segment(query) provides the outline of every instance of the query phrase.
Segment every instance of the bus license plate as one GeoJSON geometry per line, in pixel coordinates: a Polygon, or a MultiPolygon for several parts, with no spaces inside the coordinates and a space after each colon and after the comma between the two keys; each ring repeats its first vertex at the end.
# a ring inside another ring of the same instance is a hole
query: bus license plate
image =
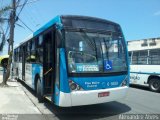
{"type": "Polygon", "coordinates": [[[98,97],[103,97],[111,95],[110,94],[110,92],[101,92],[103,93],[98,93],[98,97]]]}

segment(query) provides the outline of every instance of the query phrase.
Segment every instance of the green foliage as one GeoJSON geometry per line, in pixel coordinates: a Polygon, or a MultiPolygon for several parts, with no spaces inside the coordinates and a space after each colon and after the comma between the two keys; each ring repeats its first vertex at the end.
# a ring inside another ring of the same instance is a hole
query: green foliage
{"type": "Polygon", "coordinates": [[[0,16],[4,14],[6,12],[10,10],[11,10],[11,6],[5,6],[4,8],[0,9],[0,16]]]}
{"type": "Polygon", "coordinates": [[[3,25],[6,24],[3,22],[8,21],[8,17],[7,19],[6,16],[10,15],[8,14],[11,9],[11,6],[6,6],[0,9],[0,35],[1,33],[0,39],[1,43],[0,41],[0,51],[4,50],[3,49],[3,45],[4,46],[6,40],[5,37],[4,29],[3,25]]]}
{"type": "Polygon", "coordinates": [[[5,6],[4,8],[0,9],[0,23],[5,23],[3,22],[7,19],[2,17],[4,16],[7,16],[9,11],[11,10],[11,6],[5,6]]]}

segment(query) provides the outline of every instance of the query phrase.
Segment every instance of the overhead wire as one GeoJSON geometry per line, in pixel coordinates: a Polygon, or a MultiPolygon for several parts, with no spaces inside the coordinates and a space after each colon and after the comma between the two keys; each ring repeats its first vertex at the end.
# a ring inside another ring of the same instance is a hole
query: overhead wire
{"type": "Polygon", "coordinates": [[[5,35],[6,37],[9,31],[10,26],[8,22],[7,27],[5,33],[5,35]]]}
{"type": "Polygon", "coordinates": [[[29,0],[25,0],[25,1],[20,10],[17,16],[17,18],[18,18],[22,11],[24,7],[28,1],[29,0]]]}
{"type": "Polygon", "coordinates": [[[25,1],[22,6],[17,16],[16,17],[16,21],[18,21],[18,20],[28,29],[32,32],[34,31],[22,21],[19,17],[21,13],[28,1],[29,0],[25,0],[25,1]]]}
{"type": "Polygon", "coordinates": [[[32,32],[35,32],[28,26],[19,18],[19,21],[27,28],[32,32]]]}

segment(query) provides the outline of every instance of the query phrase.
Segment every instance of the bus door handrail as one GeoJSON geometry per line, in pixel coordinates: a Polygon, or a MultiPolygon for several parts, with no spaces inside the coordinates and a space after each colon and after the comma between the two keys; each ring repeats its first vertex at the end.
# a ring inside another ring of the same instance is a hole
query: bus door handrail
{"type": "Polygon", "coordinates": [[[46,72],[43,74],[46,75],[51,71],[54,69],[51,68],[46,72]]]}

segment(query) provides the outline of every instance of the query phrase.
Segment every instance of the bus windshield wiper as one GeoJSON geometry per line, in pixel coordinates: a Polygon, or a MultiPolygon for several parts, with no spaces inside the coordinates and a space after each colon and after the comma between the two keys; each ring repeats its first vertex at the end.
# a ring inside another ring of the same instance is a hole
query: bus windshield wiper
{"type": "Polygon", "coordinates": [[[96,53],[96,59],[98,63],[98,60],[97,49],[95,39],[89,37],[84,30],[80,30],[83,31],[80,33],[83,33],[85,37],[81,36],[84,38],[88,41],[89,44],[96,53]]]}
{"type": "Polygon", "coordinates": [[[105,45],[106,53],[107,60],[109,61],[109,51],[108,53],[110,46],[111,48],[111,46],[108,41],[112,41],[110,40],[106,40],[104,37],[103,40],[105,45]]]}
{"type": "Polygon", "coordinates": [[[92,39],[86,33],[84,30],[81,29],[81,35],[83,33],[82,37],[86,40],[87,40],[87,42],[89,43],[90,47],[95,51],[97,49],[95,47],[97,47],[94,45],[94,42],[92,42],[92,39]],[[83,36],[83,35],[85,35],[83,36]],[[86,36],[84,37],[84,36],[86,36]]]}
{"type": "Polygon", "coordinates": [[[109,60],[109,56],[108,51],[109,50],[106,42],[105,38],[103,38],[104,44],[106,45],[104,45],[106,50],[106,54],[107,60],[109,60]]]}

